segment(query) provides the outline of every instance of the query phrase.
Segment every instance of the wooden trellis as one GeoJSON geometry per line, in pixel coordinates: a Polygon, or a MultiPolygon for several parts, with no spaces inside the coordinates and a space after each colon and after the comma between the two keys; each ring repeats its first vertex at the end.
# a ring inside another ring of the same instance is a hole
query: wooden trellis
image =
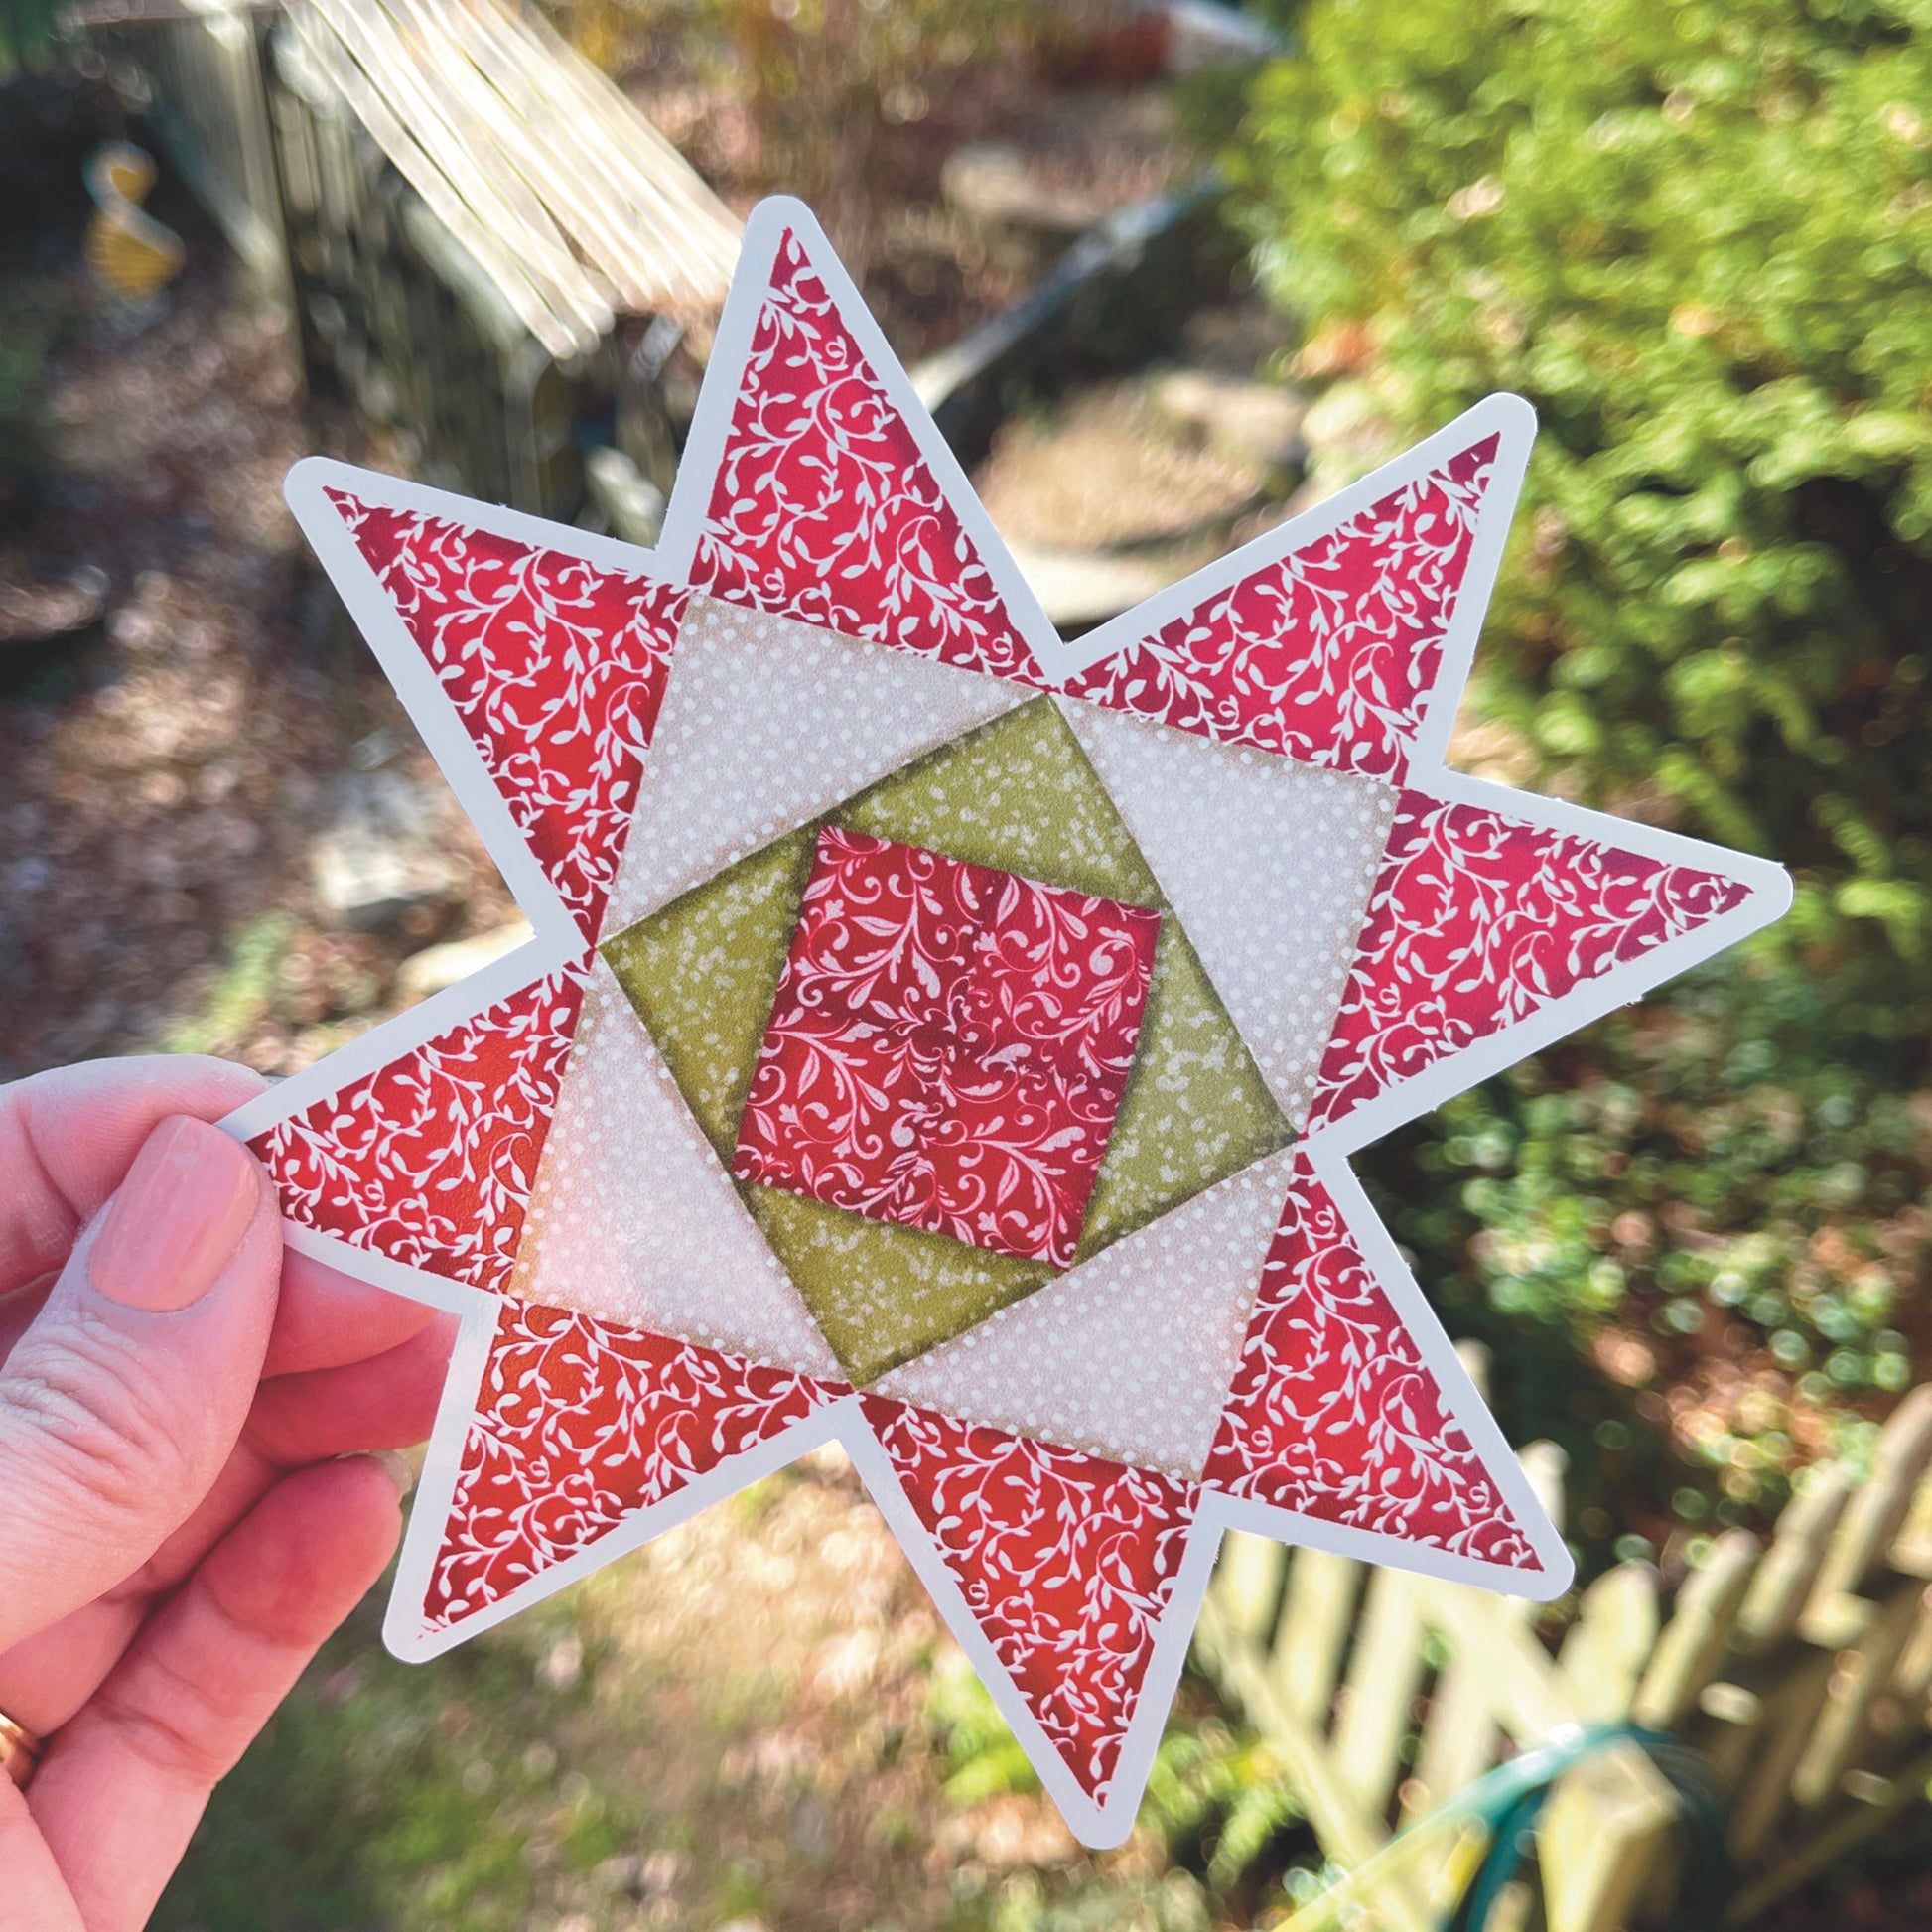
{"type": "MultiPolygon", "coordinates": [[[[1731,1922],[1743,1923],[1880,1828],[1923,1793],[1932,1774],[1932,1385],[1911,1392],[1880,1434],[1872,1475],[1859,1484],[1840,1466],[1817,1470],[1784,1512],[1767,1547],[1742,1529],[1719,1536],[1665,1610],[1651,1566],[1626,1562],[1593,1582],[1554,1655],[1534,1633],[1534,1605],[1237,1534],[1228,1538],[1200,1624],[1196,1651],[1218,1683],[1278,1752],[1293,1790],[1332,1863],[1349,1876],[1304,1919],[1432,1932],[1466,1868],[1469,1841],[1452,1828],[1400,1841],[1396,1836],[1508,1756],[1587,1725],[1624,1723],[1677,1734],[1704,1753],[1727,1796],[1729,1842],[1741,1878],[1731,1922]]],[[[1675,1882],[1677,1796],[1638,1744],[1621,1740],[1582,1760],[1558,1782],[1536,1832],[1549,1932],[1620,1932],[1660,1910],[1675,1882]]],[[[1560,1521],[1563,1456],[1543,1443],[1522,1452],[1526,1473],[1560,1521]]]]}

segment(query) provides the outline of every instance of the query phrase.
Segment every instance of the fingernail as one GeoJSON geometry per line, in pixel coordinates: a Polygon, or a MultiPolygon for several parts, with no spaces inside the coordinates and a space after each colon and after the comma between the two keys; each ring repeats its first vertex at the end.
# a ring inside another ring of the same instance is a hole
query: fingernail
{"type": "Polygon", "coordinates": [[[260,1204],[261,1184],[255,1163],[233,1138],[203,1122],[178,1115],[153,1129],[111,1203],[88,1256],[87,1271],[94,1288],[113,1301],[144,1311],[175,1311],[189,1307],[207,1293],[230,1259],[260,1204]]]}
{"type": "Polygon", "coordinates": [[[415,1486],[416,1472],[409,1460],[396,1450],[366,1451],[368,1459],[376,1463],[395,1485],[399,1498],[406,1498],[415,1486]]]}

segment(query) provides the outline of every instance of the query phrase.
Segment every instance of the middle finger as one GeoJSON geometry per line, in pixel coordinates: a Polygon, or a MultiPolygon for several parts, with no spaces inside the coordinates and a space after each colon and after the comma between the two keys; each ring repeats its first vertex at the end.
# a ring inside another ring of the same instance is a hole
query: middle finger
{"type": "Polygon", "coordinates": [[[205,1499],[148,1561],[119,1587],[0,1655],[0,1709],[35,1731],[52,1732],[85,1703],[127,1647],[155,1600],[173,1590],[284,1473],[305,1464],[362,1450],[406,1446],[425,1439],[433,1422],[456,1325],[453,1318],[427,1311],[431,1322],[409,1340],[361,1362],[274,1377],[260,1385],[241,1439],[205,1499]]]}

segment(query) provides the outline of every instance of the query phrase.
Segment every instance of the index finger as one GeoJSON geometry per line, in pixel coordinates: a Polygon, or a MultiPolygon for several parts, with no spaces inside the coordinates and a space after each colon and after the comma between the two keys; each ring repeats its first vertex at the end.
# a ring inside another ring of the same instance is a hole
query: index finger
{"type": "Polygon", "coordinates": [[[263,1077],[243,1067],[205,1055],[151,1055],[90,1062],[38,1074],[0,1089],[0,1296],[61,1268],[80,1230],[114,1191],[152,1129],[172,1114],[215,1122],[266,1087],[263,1077]]]}

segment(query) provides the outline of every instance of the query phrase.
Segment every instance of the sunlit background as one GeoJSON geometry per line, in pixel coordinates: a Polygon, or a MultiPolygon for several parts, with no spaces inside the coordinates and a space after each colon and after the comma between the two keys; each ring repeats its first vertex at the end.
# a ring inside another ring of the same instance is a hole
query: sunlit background
{"type": "MultiPolygon", "coordinates": [[[[517,941],[516,909],[298,539],[278,491],[287,465],[318,449],[648,541],[709,346],[735,216],[774,188],[810,199],[1054,617],[1080,630],[1337,488],[1494,388],[1528,395],[1544,426],[1452,758],[1464,766],[1777,857],[1798,876],[1797,910],[1762,940],[1457,1101],[1365,1157],[1365,1177],[1450,1331],[1483,1342],[1505,1432],[1567,1451],[1565,1513],[1586,1582],[1626,1561],[1680,1584],[1727,1528],[1769,1530],[1809,1464],[1868,1461],[1879,1422],[1930,1369],[1932,877],[1932,18],[1916,0],[1278,0],[1243,11],[1121,0],[574,0],[514,23],[532,71],[608,75],[607,92],[532,99],[514,141],[610,140],[692,210],[629,247],[581,242],[586,177],[565,169],[498,251],[458,109],[465,40],[431,31],[450,0],[307,0],[209,15],[162,0],[11,1],[12,77],[0,89],[0,1078],[94,1054],[192,1048],[288,1074],[517,941]]],[[[1317,1885],[1324,1855],[1270,1751],[1204,1670],[1188,1676],[1135,1839],[1116,1855],[1077,1852],[838,1455],[821,1455],[429,1668],[387,1660],[367,1610],[334,1643],[216,1803],[156,1922],[174,1932],[641,1932],[641,1928],[1032,1932],[1280,1924],[1317,1885]]],[[[1914,1813],[1758,1924],[1903,1928],[1932,1918],[1927,1836],[1914,1813]]]]}

